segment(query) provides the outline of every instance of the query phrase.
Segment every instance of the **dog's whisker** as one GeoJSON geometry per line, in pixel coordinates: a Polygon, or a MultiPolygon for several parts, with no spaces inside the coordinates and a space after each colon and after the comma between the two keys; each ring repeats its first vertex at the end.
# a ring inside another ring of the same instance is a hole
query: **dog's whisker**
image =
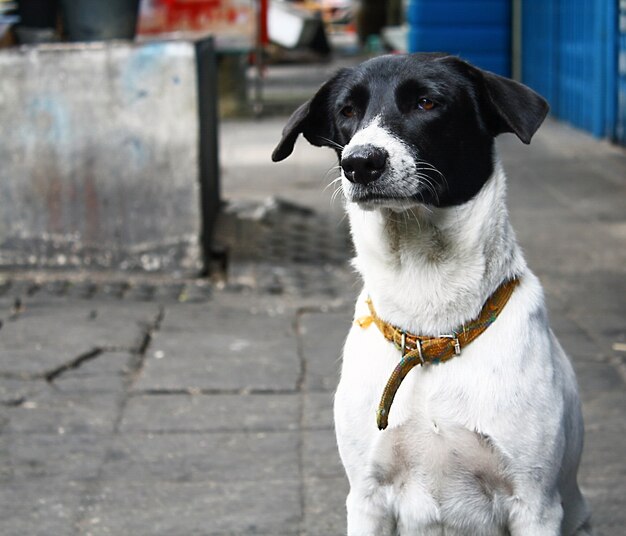
{"type": "Polygon", "coordinates": [[[329,183],[326,186],[323,190],[323,192],[324,192],[330,188],[335,186],[337,182],[341,181],[342,179],[342,177],[341,176],[334,179],[329,183]]]}
{"type": "Polygon", "coordinates": [[[439,201],[439,194],[433,183],[431,178],[423,174],[418,173],[417,176],[420,181],[422,181],[426,188],[433,196],[438,203],[439,201]]]}
{"type": "Polygon", "coordinates": [[[334,191],[331,196],[330,202],[331,206],[334,202],[336,202],[340,195],[344,193],[343,188],[343,183],[340,182],[334,191]]]}
{"type": "Polygon", "coordinates": [[[331,206],[336,202],[340,195],[342,189],[338,188],[332,194],[329,202],[331,206]]]}
{"type": "Polygon", "coordinates": [[[419,159],[416,163],[416,169],[421,170],[419,169],[431,171],[435,173],[440,177],[443,182],[445,187],[447,188],[449,187],[447,179],[445,175],[438,169],[430,163],[419,159]]]}
{"type": "Polygon", "coordinates": [[[434,172],[443,177],[444,176],[442,172],[437,169],[434,165],[428,162],[422,160],[418,160],[416,163],[418,169],[428,169],[434,172]]]}
{"type": "Polygon", "coordinates": [[[333,166],[325,173],[323,179],[321,180],[325,181],[330,174],[341,170],[341,167],[338,165],[334,165],[336,166],[333,166]]]}
{"type": "Polygon", "coordinates": [[[318,136],[318,138],[328,143],[333,147],[338,149],[342,151],[345,147],[337,142],[328,138],[322,136],[318,136]]]}
{"type": "Polygon", "coordinates": [[[410,229],[417,225],[418,231],[421,231],[419,222],[409,208],[403,214],[405,225],[405,234],[409,234],[410,229]]]}
{"type": "Polygon", "coordinates": [[[425,211],[429,213],[429,214],[433,214],[434,212],[433,208],[430,206],[424,203],[421,208],[425,211]]]}
{"type": "Polygon", "coordinates": [[[407,233],[408,234],[410,226],[411,220],[411,209],[409,208],[408,210],[403,212],[403,217],[405,225],[405,233],[407,233]]]}
{"type": "Polygon", "coordinates": [[[345,220],[347,219],[348,215],[344,210],[344,212],[342,216],[337,224],[338,227],[342,225],[345,220]]]}

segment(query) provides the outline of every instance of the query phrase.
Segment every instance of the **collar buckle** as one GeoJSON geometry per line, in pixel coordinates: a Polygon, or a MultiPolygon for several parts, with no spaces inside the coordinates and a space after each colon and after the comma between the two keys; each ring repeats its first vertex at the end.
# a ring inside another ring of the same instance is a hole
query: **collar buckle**
{"type": "Polygon", "coordinates": [[[442,338],[452,339],[454,350],[455,355],[457,356],[461,354],[461,348],[457,333],[454,333],[450,334],[444,334],[439,336],[442,338]]]}
{"type": "Polygon", "coordinates": [[[416,347],[421,364],[423,366],[425,365],[425,361],[423,356],[422,347],[422,343],[420,339],[416,339],[416,347]]]}
{"type": "Polygon", "coordinates": [[[406,353],[406,332],[404,331],[402,331],[401,336],[401,353],[402,357],[404,357],[406,353]]]}
{"type": "MultiPolygon", "coordinates": [[[[422,344],[419,338],[416,338],[415,341],[416,349],[422,366],[425,365],[425,360],[423,356],[422,344]]],[[[403,331],[401,333],[401,354],[403,358],[407,352],[406,341],[407,343],[407,333],[403,331]]]]}

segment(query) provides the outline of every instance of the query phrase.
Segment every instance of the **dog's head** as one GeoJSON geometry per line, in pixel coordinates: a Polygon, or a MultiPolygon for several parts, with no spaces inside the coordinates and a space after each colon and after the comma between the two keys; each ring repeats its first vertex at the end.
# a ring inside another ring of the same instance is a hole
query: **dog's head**
{"type": "Polygon", "coordinates": [[[472,198],[492,174],[494,165],[494,137],[503,132],[514,132],[525,144],[529,142],[547,114],[547,102],[532,90],[516,82],[479,69],[455,57],[442,54],[414,54],[376,57],[354,68],[341,70],[320,88],[314,97],[302,105],[293,113],[283,131],[283,135],[272,156],[273,161],[283,160],[291,154],[297,138],[301,133],[312,145],[332,147],[337,152],[342,170],[344,192],[348,200],[366,207],[381,206],[403,208],[420,203],[438,206],[458,205],[472,198]]]}

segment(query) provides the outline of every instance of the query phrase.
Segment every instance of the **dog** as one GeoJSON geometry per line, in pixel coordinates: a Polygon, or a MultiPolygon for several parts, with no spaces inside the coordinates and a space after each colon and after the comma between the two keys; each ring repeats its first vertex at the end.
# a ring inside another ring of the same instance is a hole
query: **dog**
{"type": "Polygon", "coordinates": [[[495,136],[511,132],[527,145],[548,113],[548,103],[527,86],[472,66],[456,56],[429,53],[381,56],[339,71],[290,116],[272,156],[274,162],[288,158],[300,133],[313,145],[334,148],[342,170],[340,179],[356,252],[354,264],[365,285],[355,307],[355,321],[345,343],[341,376],[335,397],[334,414],[338,449],[351,487],[346,501],[348,536],[436,535],[493,536],[592,535],[589,510],[576,482],[583,441],[583,425],[576,379],[569,360],[550,329],[541,285],[526,263],[510,223],[505,202],[505,173],[496,155],[495,136]],[[435,357],[427,357],[426,347],[438,347],[435,357]]]}

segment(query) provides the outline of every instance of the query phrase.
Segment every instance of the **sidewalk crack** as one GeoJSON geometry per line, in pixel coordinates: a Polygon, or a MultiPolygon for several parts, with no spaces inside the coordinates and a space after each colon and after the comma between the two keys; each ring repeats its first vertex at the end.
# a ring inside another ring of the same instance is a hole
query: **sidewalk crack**
{"type": "Polygon", "coordinates": [[[72,360],[57,367],[43,374],[43,378],[49,383],[53,383],[55,379],[67,372],[73,370],[80,368],[83,364],[96,358],[105,352],[105,349],[101,347],[95,347],[90,350],[78,356],[72,360]]]}
{"type": "Polygon", "coordinates": [[[297,353],[300,365],[300,372],[296,384],[296,390],[298,394],[298,429],[297,452],[299,484],[299,502],[300,508],[299,531],[300,535],[305,534],[306,530],[306,506],[307,508],[305,480],[304,427],[305,399],[307,366],[302,339],[302,317],[307,311],[305,307],[301,307],[296,312],[293,327],[296,337],[297,353]]]}
{"type": "Polygon", "coordinates": [[[164,306],[160,306],[156,315],[149,324],[147,324],[138,346],[132,353],[128,364],[125,382],[125,388],[120,400],[117,415],[114,424],[114,433],[119,433],[119,428],[123,418],[129,399],[132,395],[131,388],[134,383],[143,369],[145,362],[147,350],[151,343],[155,333],[159,331],[165,315],[165,310],[164,306]]]}
{"type": "Polygon", "coordinates": [[[132,353],[132,357],[128,367],[129,368],[128,377],[128,386],[132,385],[144,366],[147,350],[151,343],[155,333],[159,331],[165,315],[165,308],[161,305],[155,317],[147,326],[140,339],[140,341],[137,347],[132,353]]]}

